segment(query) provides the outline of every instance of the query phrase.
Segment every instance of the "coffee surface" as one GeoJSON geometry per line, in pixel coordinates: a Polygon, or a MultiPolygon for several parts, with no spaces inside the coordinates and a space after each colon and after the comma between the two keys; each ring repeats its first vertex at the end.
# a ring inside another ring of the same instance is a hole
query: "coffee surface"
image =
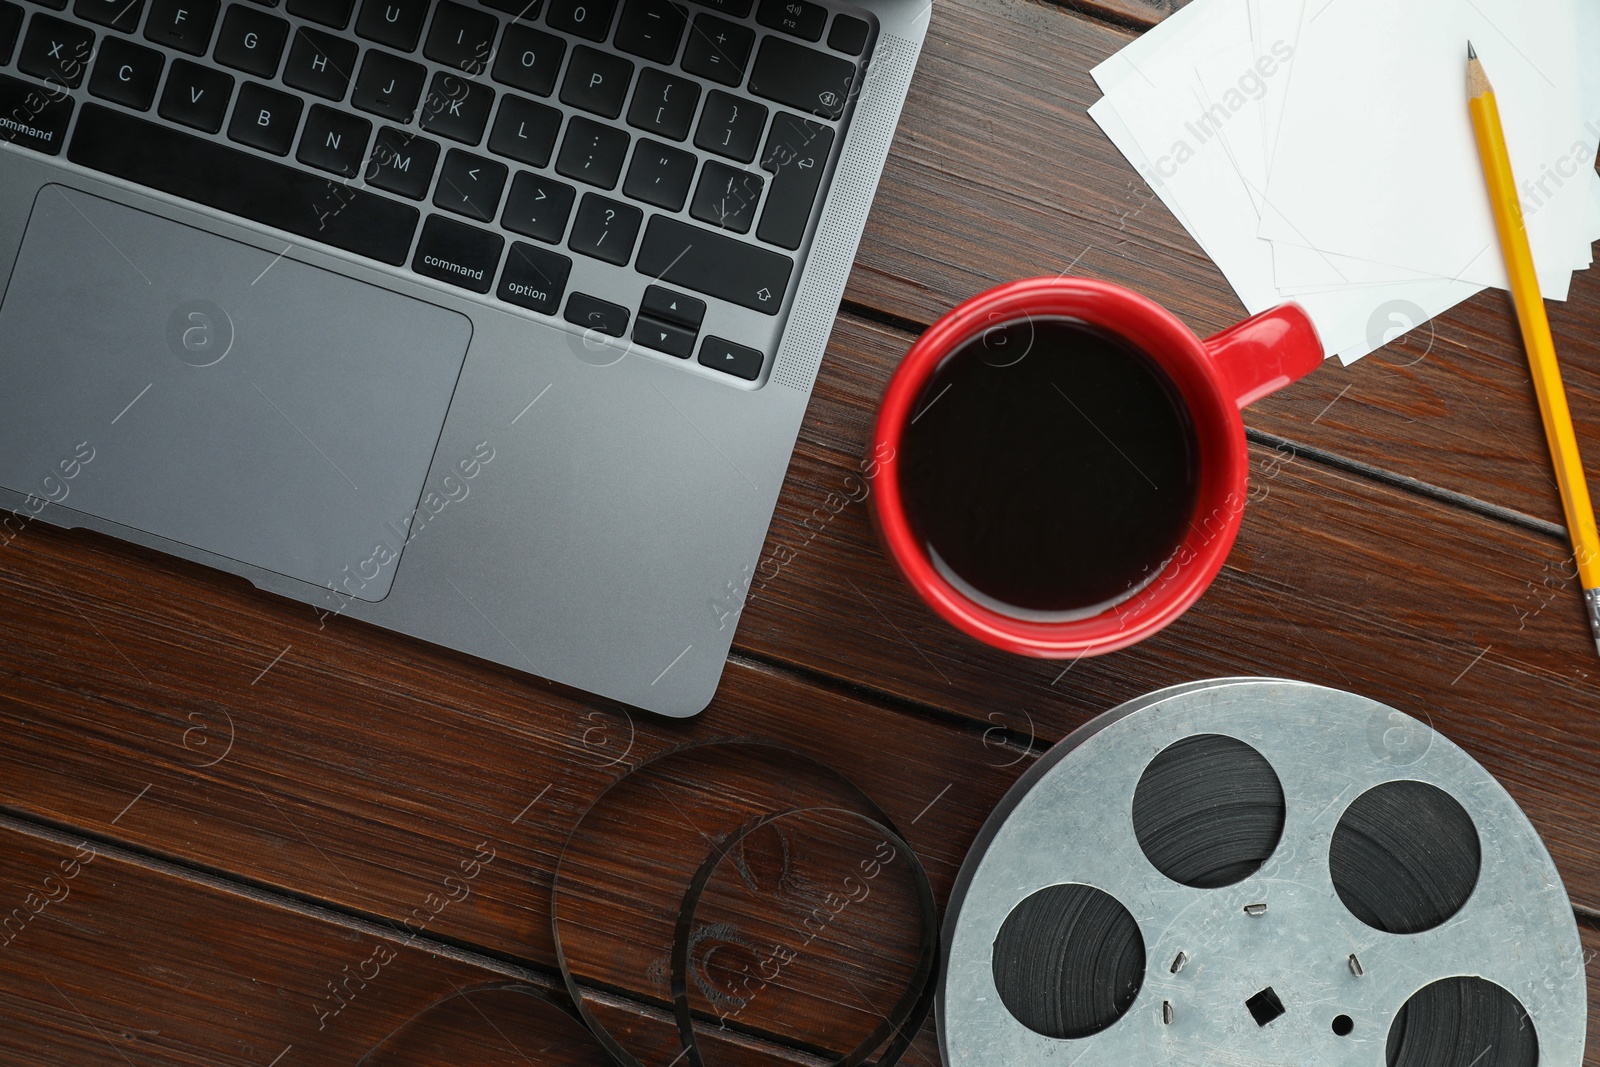
{"type": "Polygon", "coordinates": [[[1159,574],[1178,548],[1192,520],[1198,480],[1198,449],[1192,424],[1175,386],[1153,359],[1118,337],[1073,319],[1029,319],[992,328],[951,354],[933,374],[912,409],[897,462],[900,488],[911,527],[946,578],[993,609],[1028,615],[1091,614],[1132,595],[1159,574]]]}

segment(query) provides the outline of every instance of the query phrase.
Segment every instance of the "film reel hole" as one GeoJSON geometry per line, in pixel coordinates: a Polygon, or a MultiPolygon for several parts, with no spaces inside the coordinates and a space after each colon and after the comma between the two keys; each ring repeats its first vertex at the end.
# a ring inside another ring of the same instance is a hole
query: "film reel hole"
{"type": "Polygon", "coordinates": [[[1538,1040],[1533,1023],[1520,1001],[1503,987],[1479,977],[1459,976],[1436,981],[1414,993],[1404,1004],[1390,1028],[1386,1050],[1386,1067],[1441,1067],[1469,1063],[1477,1067],[1536,1067],[1539,1061],[1538,1040]]]}
{"type": "Polygon", "coordinates": [[[1136,921],[1124,906],[1108,893],[1085,884],[1057,884],[1037,891],[1017,905],[1006,918],[993,944],[992,967],[996,989],[1007,1010],[1022,1024],[1037,1033],[1054,1038],[1082,1038],[1104,1031],[1129,1011],[1140,989],[1145,966],[1145,944],[1136,921]]]}
{"type": "Polygon", "coordinates": [[[1269,985],[1245,1000],[1246,1006],[1258,1026],[1264,1026],[1285,1014],[1286,1010],[1281,999],[1269,985]]]}
{"type": "Polygon", "coordinates": [[[1351,803],[1336,827],[1329,848],[1329,867],[1333,885],[1346,908],[1366,925],[1393,934],[1411,934],[1433,929],[1454,916],[1468,900],[1477,883],[1481,860],[1480,840],[1470,815],[1454,797],[1435,786],[1420,781],[1400,780],[1374,786],[1351,803]]]}
{"type": "Polygon", "coordinates": [[[1352,1033],[1354,1027],[1354,1023],[1351,1017],[1344,1014],[1340,1014],[1333,1019],[1331,1026],[1333,1033],[1338,1036],[1347,1036],[1352,1033]]]}
{"type": "Polygon", "coordinates": [[[1185,737],[1162,750],[1146,767],[1133,794],[1132,819],[1139,845],[1153,866],[1168,878],[1194,888],[1210,889],[1233,885],[1259,870],[1276,848],[1283,831],[1286,810],[1282,786],[1271,764],[1253,747],[1235,738],[1214,734],[1185,737]]]}

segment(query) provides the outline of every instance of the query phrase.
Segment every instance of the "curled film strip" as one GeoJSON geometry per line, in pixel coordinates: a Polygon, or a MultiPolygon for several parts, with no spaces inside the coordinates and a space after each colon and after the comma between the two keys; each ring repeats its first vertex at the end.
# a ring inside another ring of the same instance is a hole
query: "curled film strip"
{"type": "Polygon", "coordinates": [[[584,813],[562,851],[552,891],[552,924],[558,964],[577,1010],[602,1046],[625,1067],[681,1061],[699,1067],[749,1062],[751,1047],[740,1035],[774,1036],[846,1067],[865,1062],[890,1067],[904,1052],[932,1007],[937,949],[937,913],[929,881],[916,857],[877,804],[835,770],[785,745],[739,738],[694,744],[656,756],[617,780],[584,813]],[[608,990],[643,990],[660,997],[663,1016],[614,1013],[608,990]]]}
{"type": "Polygon", "coordinates": [[[940,1041],[947,1067],[1231,1063],[1361,1065],[1365,1067],[1577,1067],[1585,1032],[1585,983],[1575,919],[1553,864],[1533,828],[1502,787],[1467,754],[1417,720],[1365,698],[1305,684],[1260,678],[1189,684],[1139,699],[1098,718],[1059,744],[1018,781],[981,832],[956,882],[944,931],[946,971],[939,997],[940,1041]]]}

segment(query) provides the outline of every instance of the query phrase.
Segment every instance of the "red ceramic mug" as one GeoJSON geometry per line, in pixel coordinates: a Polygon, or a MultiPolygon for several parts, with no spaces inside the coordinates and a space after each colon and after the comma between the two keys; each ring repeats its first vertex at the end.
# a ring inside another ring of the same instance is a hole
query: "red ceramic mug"
{"type": "Polygon", "coordinates": [[[888,384],[875,427],[872,455],[894,457],[900,454],[903,433],[925,385],[945,359],[996,327],[1044,318],[1071,318],[1117,335],[1152,358],[1167,374],[1192,422],[1198,453],[1198,483],[1190,531],[1159,575],[1130,596],[1089,617],[1047,622],[1015,617],[969,597],[939,574],[907,518],[895,461],[884,463],[874,496],[873,516],[888,554],[917,593],[946,621],[984,642],[1015,653],[1046,658],[1068,658],[1112,652],[1138,642],[1168,625],[1199,598],[1219,571],[1238,533],[1247,493],[1248,452],[1240,409],[1304,376],[1323,362],[1323,347],[1308,316],[1292,303],[1255,316],[1202,342],[1163,306],[1119,286],[1080,277],[1019,280],[975,296],[946,314],[913,345],[888,384]]]}

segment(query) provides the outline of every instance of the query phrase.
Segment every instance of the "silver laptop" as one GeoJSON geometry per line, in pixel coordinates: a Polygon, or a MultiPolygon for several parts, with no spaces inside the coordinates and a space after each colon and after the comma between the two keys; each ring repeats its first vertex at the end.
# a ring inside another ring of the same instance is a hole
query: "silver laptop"
{"type": "Polygon", "coordinates": [[[361,620],[669,716],[695,715],[717,685],[926,29],[928,0],[174,0],[0,0],[0,509],[0,544],[36,521],[99,531],[243,576],[258,587],[300,601],[319,627],[361,620]]]}

